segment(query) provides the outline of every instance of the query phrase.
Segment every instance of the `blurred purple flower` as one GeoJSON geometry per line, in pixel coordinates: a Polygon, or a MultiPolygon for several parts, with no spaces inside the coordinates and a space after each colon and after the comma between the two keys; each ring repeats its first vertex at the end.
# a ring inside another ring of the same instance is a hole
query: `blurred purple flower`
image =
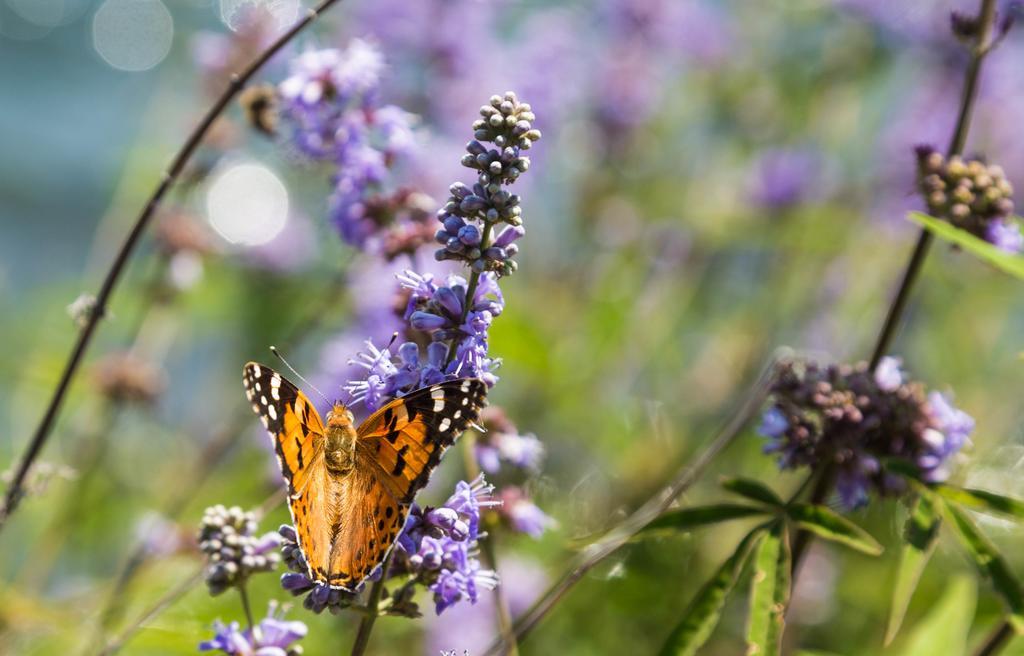
{"type": "Polygon", "coordinates": [[[502,462],[516,468],[533,472],[538,471],[545,452],[544,444],[533,434],[521,434],[502,409],[492,405],[484,409],[481,414],[481,420],[485,432],[479,436],[475,445],[475,457],[482,470],[490,474],[498,473],[502,462]]]}
{"type": "Polygon", "coordinates": [[[1003,251],[1014,254],[1021,252],[1024,247],[1024,235],[1021,234],[1020,226],[1017,220],[1012,219],[1004,221],[994,221],[990,223],[986,229],[985,239],[992,244],[1003,251]]]}
{"type": "Polygon", "coordinates": [[[820,176],[822,163],[819,155],[807,148],[776,148],[767,150],[761,153],[755,163],[748,183],[750,197],[755,204],[767,210],[779,211],[798,205],[812,197],[821,183],[820,176]]]}
{"type": "Polygon", "coordinates": [[[547,530],[556,526],[558,522],[545,513],[529,499],[521,488],[511,486],[503,489],[500,496],[502,501],[500,513],[512,529],[518,532],[526,534],[534,538],[538,538],[547,530]]]}

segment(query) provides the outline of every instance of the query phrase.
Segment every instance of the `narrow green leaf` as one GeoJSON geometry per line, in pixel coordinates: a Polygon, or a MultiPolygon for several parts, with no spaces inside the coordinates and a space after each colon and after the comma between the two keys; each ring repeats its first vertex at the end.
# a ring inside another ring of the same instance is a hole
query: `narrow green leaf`
{"type": "Polygon", "coordinates": [[[717,504],[669,511],[659,516],[646,526],[637,534],[636,538],[650,537],[650,534],[671,531],[676,532],[687,531],[707,525],[737,519],[761,515],[765,514],[765,509],[761,508],[736,504],[717,504]]]}
{"type": "Polygon", "coordinates": [[[996,591],[1002,598],[1007,607],[1007,620],[1018,633],[1024,633],[1024,596],[1019,582],[1002,555],[991,542],[977,527],[965,510],[952,501],[944,500],[943,505],[961,542],[980,570],[989,577],[996,591]]]}
{"type": "Polygon", "coordinates": [[[900,656],[934,656],[938,654],[968,654],[967,644],[976,604],[976,581],[967,576],[960,576],[953,579],[938,600],[933,604],[925,617],[913,628],[903,649],[898,652],[900,656]]]}
{"type": "Polygon", "coordinates": [[[795,504],[787,507],[786,511],[790,518],[801,527],[824,539],[839,543],[869,555],[880,555],[883,550],[882,546],[869,534],[857,525],[823,505],[795,504]]]}
{"type": "Polygon", "coordinates": [[[789,602],[791,559],[788,537],[784,521],[777,521],[762,541],[754,558],[755,566],[751,587],[750,610],[747,635],[747,656],[775,656],[780,655],[785,612],[789,602]]]}
{"type": "Polygon", "coordinates": [[[960,488],[944,485],[939,485],[934,488],[941,496],[962,506],[975,510],[992,514],[1007,515],[1019,519],[1024,519],[1024,501],[982,490],[966,488],[960,488]]]}
{"type": "Polygon", "coordinates": [[[893,591],[893,596],[884,645],[889,645],[898,633],[911,599],[923,571],[934,550],[941,525],[941,518],[934,505],[931,495],[921,494],[917,499],[905,526],[904,539],[897,576],[893,591]]]}
{"type": "Polygon", "coordinates": [[[936,236],[943,240],[960,247],[1001,270],[1020,279],[1024,279],[1024,257],[1013,255],[1006,252],[964,230],[960,229],[945,221],[919,212],[910,212],[908,218],[912,221],[926,228],[936,236]]]}
{"type": "Polygon", "coordinates": [[[720,482],[723,488],[746,498],[752,500],[772,506],[781,507],[785,502],[770,488],[758,481],[739,477],[734,478],[725,478],[720,482]]]}
{"type": "Polygon", "coordinates": [[[708,639],[720,619],[721,613],[729,594],[735,585],[752,551],[765,536],[765,526],[759,526],[745,536],[729,559],[724,562],[709,581],[704,585],[691,602],[679,624],[675,627],[659,653],[663,656],[693,656],[708,639]]]}

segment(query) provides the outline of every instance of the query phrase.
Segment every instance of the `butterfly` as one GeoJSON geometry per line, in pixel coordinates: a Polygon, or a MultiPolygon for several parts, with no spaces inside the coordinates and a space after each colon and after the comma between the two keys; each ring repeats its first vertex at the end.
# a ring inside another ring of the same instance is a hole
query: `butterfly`
{"type": "Polygon", "coordinates": [[[243,382],[248,400],[271,436],[288,493],[288,505],[310,579],[352,593],[385,560],[403,528],[414,496],[426,483],[444,452],[470,424],[476,422],[485,400],[486,385],[478,379],[452,380],[416,390],[381,407],[356,428],[352,413],[338,401],[323,421],[308,397],[280,373],[252,361],[244,366],[243,382]]]}

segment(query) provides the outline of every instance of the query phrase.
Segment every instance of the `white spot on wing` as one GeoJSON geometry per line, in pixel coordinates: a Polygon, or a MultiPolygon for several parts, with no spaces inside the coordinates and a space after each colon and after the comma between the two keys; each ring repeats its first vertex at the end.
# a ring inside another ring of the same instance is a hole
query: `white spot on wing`
{"type": "Polygon", "coordinates": [[[446,417],[441,422],[439,426],[439,431],[443,432],[447,431],[451,424],[450,420],[446,417]]]}
{"type": "Polygon", "coordinates": [[[262,405],[267,405],[268,402],[266,396],[262,395],[261,394],[260,400],[262,405]]]}
{"type": "Polygon", "coordinates": [[[254,364],[252,368],[254,378],[260,378],[261,376],[261,369],[259,365],[255,364],[254,364]]]}
{"type": "Polygon", "coordinates": [[[269,406],[268,407],[267,412],[271,419],[277,420],[277,412],[275,406],[271,405],[269,406]]]}
{"type": "Polygon", "coordinates": [[[460,388],[460,389],[463,393],[468,392],[470,388],[471,382],[468,378],[462,384],[460,388]]]}
{"type": "Polygon", "coordinates": [[[277,388],[281,386],[281,378],[279,374],[275,373],[270,382],[272,388],[277,388]]]}
{"type": "Polygon", "coordinates": [[[436,400],[444,398],[445,394],[443,389],[439,386],[434,386],[436,387],[431,388],[431,398],[436,400]]]}
{"type": "Polygon", "coordinates": [[[280,396],[279,389],[278,387],[272,386],[271,391],[271,395],[274,400],[280,400],[280,396]]]}
{"type": "Polygon", "coordinates": [[[441,412],[445,406],[445,402],[441,397],[435,400],[433,407],[433,412],[441,412]]]}
{"type": "Polygon", "coordinates": [[[464,406],[468,405],[469,401],[468,397],[464,397],[462,400],[461,405],[464,406]]]}
{"type": "Polygon", "coordinates": [[[460,418],[462,414],[461,410],[457,410],[454,414],[453,417],[454,419],[458,419],[460,418]]]}
{"type": "Polygon", "coordinates": [[[260,392],[261,390],[261,386],[259,382],[257,381],[255,384],[255,390],[256,392],[260,392]]]}

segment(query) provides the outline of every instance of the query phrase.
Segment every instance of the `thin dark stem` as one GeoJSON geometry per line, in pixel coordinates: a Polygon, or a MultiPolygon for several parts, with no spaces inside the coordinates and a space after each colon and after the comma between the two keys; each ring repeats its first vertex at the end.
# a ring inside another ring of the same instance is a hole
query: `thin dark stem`
{"type": "MultiPolygon", "coordinates": [[[[662,488],[627,518],[614,527],[601,538],[586,547],[560,579],[539,597],[534,605],[514,622],[514,636],[521,643],[527,636],[588,572],[623,545],[652,520],[667,510],[678,497],[697,481],[716,456],[736,439],[759,412],[769,390],[779,359],[773,359],[763,370],[757,381],[747,393],[739,409],[700,453],[679,471],[667,487],[662,488]]],[[[501,654],[506,642],[500,638],[485,651],[486,656],[501,654]]]]}
{"type": "Polygon", "coordinates": [[[390,554],[382,563],[380,576],[372,585],[366,606],[368,612],[361,618],[356,637],[352,648],[351,656],[362,656],[367,648],[372,631],[379,613],[379,605],[390,562],[390,554]]]}
{"type": "Polygon", "coordinates": [[[244,582],[243,582],[237,586],[237,587],[250,635],[254,637],[254,641],[258,641],[260,639],[257,635],[257,625],[254,620],[246,587],[244,582]]]}
{"type": "MultiPolygon", "coordinates": [[[[828,467],[821,471],[814,484],[809,500],[812,505],[818,505],[825,502],[834,484],[836,472],[834,467],[828,467]]],[[[813,535],[807,531],[802,530],[797,532],[793,542],[791,561],[792,580],[796,579],[802,561],[810,545],[813,535]]],[[[803,490],[805,486],[801,486],[799,493],[803,490]]],[[[796,496],[790,501],[796,501],[796,496]]]]}
{"type": "MultiPolygon", "coordinates": [[[[518,656],[519,651],[510,609],[501,585],[494,590],[495,598],[495,611],[498,622],[499,634],[502,639],[504,647],[503,656],[518,656]]],[[[490,522],[488,534],[480,543],[480,554],[485,567],[497,571],[496,539],[494,522],[490,522]]]]}
{"type": "Polygon", "coordinates": [[[23,486],[30,468],[44,447],[66,393],[82,361],[100,320],[106,312],[109,301],[142,235],[165,195],[177,179],[210,128],[248,82],[269,60],[318,16],[339,0],[322,0],[322,2],[265,50],[240,74],[233,75],[229,86],[207,112],[179,150],[135,222],[104,279],[88,319],[79,336],[45,412],[23,455],[0,508],[0,530],[16,509],[24,494],[23,486]]]}
{"type": "MultiPolygon", "coordinates": [[[[981,0],[978,18],[978,34],[965,75],[957,120],[947,150],[947,157],[961,154],[965,145],[977,96],[981,67],[984,59],[992,47],[992,31],[995,15],[995,0],[981,0]]],[[[929,231],[923,228],[906,267],[897,293],[889,308],[871,356],[870,368],[873,372],[889,349],[897,328],[905,312],[907,302],[929,251],[933,238],[929,231]]],[[[800,564],[812,539],[810,534],[802,530],[796,535],[792,559],[793,583],[794,587],[800,564]]],[[[819,484],[827,483],[828,487],[819,494],[817,487],[813,496],[820,497],[819,503],[826,498],[834,481],[834,472],[819,479],[819,484]]]]}
{"type": "Polygon", "coordinates": [[[975,656],[993,656],[1001,651],[1016,633],[1008,623],[1004,621],[988,636],[984,642],[975,653],[975,656]]]}
{"type": "MultiPolygon", "coordinates": [[[[964,149],[976,100],[982,64],[992,45],[991,36],[995,13],[995,0],[982,0],[979,15],[979,34],[977,45],[973,48],[965,76],[957,119],[947,150],[947,156],[960,155],[964,149]]],[[[888,351],[905,308],[906,303],[930,248],[933,238],[928,230],[922,229],[905,271],[895,298],[890,307],[871,356],[870,365],[872,371],[888,351]]]]}
{"type": "Polygon", "coordinates": [[[873,350],[869,366],[872,371],[876,368],[889,349],[897,328],[904,313],[908,299],[926,258],[933,240],[932,232],[922,229],[903,275],[898,291],[887,312],[886,318],[873,350]]]}
{"type": "MultiPolygon", "coordinates": [[[[502,585],[494,589],[495,611],[498,624],[499,634],[505,646],[504,656],[518,656],[518,646],[513,627],[512,615],[502,585]]],[[[487,534],[480,542],[481,558],[485,566],[492,570],[497,571],[496,539],[499,521],[496,513],[492,511],[487,513],[484,519],[487,527],[487,534]]],[[[475,456],[475,447],[477,436],[475,431],[467,431],[462,440],[464,463],[467,475],[467,480],[475,480],[481,472],[475,456]]]]}

